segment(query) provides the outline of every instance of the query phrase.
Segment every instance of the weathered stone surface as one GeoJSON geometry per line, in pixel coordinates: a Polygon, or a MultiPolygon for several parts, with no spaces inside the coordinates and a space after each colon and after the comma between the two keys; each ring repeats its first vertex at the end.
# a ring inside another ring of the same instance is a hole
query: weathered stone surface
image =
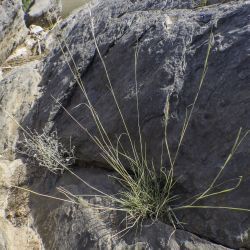
{"type": "MultiPolygon", "coordinates": [[[[249,44],[250,32],[249,25],[250,1],[240,1],[193,10],[191,1],[137,1],[111,0],[101,2],[91,10],[95,25],[95,33],[100,50],[104,58],[118,101],[134,140],[138,139],[135,88],[134,56],[136,44],[140,47],[138,60],[137,75],[139,86],[139,103],[142,132],[147,143],[148,155],[156,161],[160,159],[163,134],[162,123],[167,94],[171,96],[171,115],[168,134],[171,151],[175,151],[186,112],[186,108],[192,104],[199,83],[207,49],[207,45],[212,26],[214,37],[207,75],[202,89],[176,165],[176,177],[181,177],[178,181],[176,192],[183,197],[189,197],[205,190],[219,171],[233,144],[240,127],[250,129],[249,108],[249,96],[250,92],[249,77],[249,44]]],[[[56,129],[66,144],[72,137],[72,143],[76,146],[78,159],[83,162],[92,162],[107,167],[99,154],[98,148],[90,141],[88,137],[50,97],[53,96],[62,102],[74,117],[93,134],[97,134],[96,127],[84,103],[86,102],[81,93],[60,49],[56,48],[45,61],[41,83],[43,94],[27,118],[25,124],[39,130],[44,127],[56,129]]],[[[107,79],[92,37],[88,10],[83,9],[61,24],[62,32],[81,75],[90,99],[98,112],[105,128],[114,141],[124,131],[119,114],[107,86],[107,79]]],[[[79,249],[83,244],[86,249],[97,248],[98,244],[105,244],[92,237],[85,225],[87,213],[82,210],[76,210],[68,205],[59,205],[52,202],[34,206],[35,222],[42,237],[49,250],[51,245],[66,248],[79,249]],[[60,230],[55,232],[60,225],[60,230]]],[[[180,220],[188,223],[184,226],[189,231],[231,248],[250,247],[249,230],[249,213],[222,210],[190,209],[176,214],[180,220]]],[[[250,142],[249,137],[241,146],[219,183],[240,176],[246,176],[239,188],[232,193],[205,201],[202,205],[243,207],[248,209],[250,195],[248,174],[249,170],[248,164],[250,159],[249,150],[250,142]]],[[[53,192],[57,178],[53,178],[48,182],[40,182],[40,191],[53,192]]],[[[103,176],[98,177],[97,170],[94,171],[95,183],[105,190],[103,176]]],[[[70,181],[73,187],[72,191],[86,193],[88,192],[70,181]]],[[[67,186],[66,175],[59,179],[59,184],[67,186]]],[[[77,174],[87,175],[90,170],[83,170],[77,174]]],[[[165,156],[165,166],[169,165],[165,156]]]]}
{"type": "Polygon", "coordinates": [[[25,65],[12,70],[0,81],[0,132],[1,136],[0,141],[0,152],[2,153],[11,149],[15,145],[18,135],[18,126],[16,122],[21,122],[25,116],[31,108],[34,101],[39,95],[38,83],[39,84],[41,78],[36,67],[38,62],[35,61],[25,65]],[[14,121],[10,116],[14,117],[15,119],[14,121]]]}
{"type": "Polygon", "coordinates": [[[16,160],[12,161],[6,159],[0,155],[0,250],[14,250],[18,249],[23,250],[29,250],[34,249],[38,250],[42,249],[42,245],[40,240],[38,236],[35,232],[30,226],[32,219],[29,215],[28,199],[27,193],[25,194],[16,190],[15,195],[11,186],[15,185],[16,186],[25,183],[26,179],[26,167],[24,163],[20,160],[16,160]]]}
{"type": "MultiPolygon", "coordinates": [[[[182,249],[193,250],[198,249],[211,250],[215,250],[219,249],[223,250],[230,249],[220,245],[214,244],[198,237],[192,234],[182,230],[174,230],[174,228],[168,225],[159,222],[155,222],[157,223],[153,224],[148,223],[148,225],[143,225],[141,233],[136,240],[139,242],[143,243],[144,249],[161,249],[178,250],[182,249]]],[[[129,233],[131,234],[127,237],[133,241],[136,234],[129,233]]]]}
{"type": "Polygon", "coordinates": [[[4,219],[0,217],[0,249],[3,250],[14,250],[18,249],[23,250],[42,250],[42,245],[39,239],[35,233],[31,228],[25,227],[14,227],[8,220],[4,220],[4,219]]]}
{"type": "Polygon", "coordinates": [[[5,72],[17,67],[18,66],[26,64],[31,61],[38,60],[43,60],[41,59],[47,55],[57,41],[56,36],[56,32],[53,30],[46,30],[39,26],[34,25],[30,25],[28,33],[23,43],[14,50],[1,66],[0,71],[4,73],[0,73],[0,80],[5,72]]]}
{"type": "MultiPolygon", "coordinates": [[[[45,249],[75,250],[78,249],[105,249],[124,250],[128,249],[167,250],[179,249],[194,250],[198,249],[209,250],[224,250],[229,249],[202,239],[190,233],[180,230],[174,232],[174,228],[160,222],[156,222],[152,225],[152,220],[144,224],[140,232],[136,232],[135,228],[127,232],[126,236],[121,238],[114,235],[125,227],[119,227],[121,217],[117,216],[117,213],[101,210],[101,214],[91,206],[72,205],[66,202],[59,202],[55,200],[33,196],[31,202],[31,206],[35,220],[34,224],[37,228],[39,234],[43,240],[45,249]]],[[[45,178],[38,177],[33,179],[34,183],[33,188],[37,187],[39,192],[45,194],[60,197],[56,188],[62,187],[74,194],[81,194],[90,195],[97,194],[70,174],[66,172],[63,176],[59,177],[55,180],[54,176],[47,174],[45,178]]],[[[105,170],[96,168],[79,168],[74,171],[80,177],[91,185],[109,194],[115,193],[119,187],[114,181],[108,177],[109,173],[105,170]]],[[[90,198],[91,204],[97,204],[104,205],[100,198],[90,198]]]]}
{"type": "MultiPolygon", "coordinates": [[[[18,249],[23,250],[33,249],[41,250],[42,246],[40,241],[34,230],[29,227],[32,220],[29,216],[29,212],[27,196],[17,191],[13,192],[12,185],[19,185],[25,177],[26,168],[24,164],[19,160],[12,161],[14,157],[13,149],[18,135],[18,126],[4,111],[8,112],[15,117],[18,122],[22,120],[30,108],[38,93],[37,85],[40,80],[40,76],[35,68],[37,61],[20,68],[15,67],[11,72],[6,73],[7,68],[0,68],[0,132],[1,136],[0,143],[0,250],[14,250],[18,249]]],[[[20,48],[14,54],[12,53],[20,43],[22,43],[27,33],[27,29],[24,23],[23,16],[24,14],[21,7],[21,1],[11,1],[0,1],[0,63],[4,62],[8,57],[11,61],[10,53],[14,57],[23,55],[25,51],[20,48]]]]}
{"type": "Polygon", "coordinates": [[[61,1],[59,0],[35,0],[31,5],[28,10],[26,14],[26,22],[28,26],[32,24],[38,25],[44,27],[51,26],[55,21],[56,23],[57,19],[60,15],[62,10],[61,1]]]}
{"type": "Polygon", "coordinates": [[[21,0],[4,0],[0,1],[0,64],[4,62],[4,61],[19,44],[23,42],[25,37],[27,33],[27,29],[24,22],[24,14],[21,6],[21,0]]]}
{"type": "MultiPolygon", "coordinates": [[[[66,202],[59,202],[55,200],[41,197],[33,196],[31,202],[31,206],[34,216],[34,224],[44,243],[45,249],[111,249],[110,247],[114,244],[114,240],[111,239],[111,230],[105,223],[99,215],[96,210],[85,207],[73,205],[66,202]]],[[[33,179],[33,184],[32,189],[44,194],[65,198],[67,198],[58,194],[57,188],[62,187],[75,194],[87,194],[92,195],[96,193],[70,174],[66,172],[63,176],[59,177],[52,174],[45,174],[45,178],[41,178],[41,174],[37,175],[37,173],[33,179]]],[[[75,173],[81,178],[97,188],[99,188],[108,193],[113,193],[117,187],[109,178],[105,170],[92,168],[78,168],[75,173]]],[[[94,200],[96,198],[89,198],[94,200]]]]}

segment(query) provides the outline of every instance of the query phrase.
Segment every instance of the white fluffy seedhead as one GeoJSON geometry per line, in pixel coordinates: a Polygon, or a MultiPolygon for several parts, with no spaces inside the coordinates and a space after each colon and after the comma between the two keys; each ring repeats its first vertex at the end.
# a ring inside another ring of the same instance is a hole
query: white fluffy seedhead
{"type": "Polygon", "coordinates": [[[59,139],[56,131],[51,132],[53,133],[48,133],[43,130],[40,134],[37,131],[33,132],[30,131],[28,135],[24,134],[23,139],[20,143],[22,148],[18,152],[29,157],[31,160],[35,160],[39,165],[45,167],[55,174],[59,171],[62,172],[66,169],[70,167],[75,161],[74,151],[74,147],[70,146],[69,150],[65,148],[59,139]]]}

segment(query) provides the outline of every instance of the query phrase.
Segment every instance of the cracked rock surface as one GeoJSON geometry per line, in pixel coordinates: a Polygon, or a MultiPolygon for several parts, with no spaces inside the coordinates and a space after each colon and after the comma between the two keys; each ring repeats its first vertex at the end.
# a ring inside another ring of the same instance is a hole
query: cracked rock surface
{"type": "Polygon", "coordinates": [[[25,25],[23,15],[24,17],[24,13],[21,6],[21,0],[1,0],[0,3],[0,63],[1,65],[4,61],[19,44],[23,42],[28,30],[25,25]]]}
{"type": "MultiPolygon", "coordinates": [[[[172,151],[176,148],[187,107],[192,103],[197,89],[205,59],[211,28],[213,32],[213,45],[209,59],[208,72],[176,165],[176,176],[181,177],[178,182],[179,192],[186,198],[205,190],[214,178],[233,144],[240,126],[246,129],[250,127],[249,110],[249,40],[250,36],[249,23],[250,6],[248,1],[239,1],[210,6],[206,8],[192,9],[189,1],[170,2],[162,1],[125,1],[101,1],[92,8],[96,39],[107,68],[112,84],[125,119],[134,140],[138,139],[135,88],[135,64],[134,60],[135,48],[139,47],[137,67],[137,78],[139,86],[139,98],[140,120],[143,136],[146,140],[149,158],[153,158],[156,166],[159,162],[161,153],[161,143],[163,136],[163,118],[167,95],[170,94],[171,116],[169,123],[169,143],[172,151]]],[[[77,150],[77,155],[81,162],[92,162],[105,167],[105,163],[99,154],[98,148],[90,141],[88,137],[53,100],[52,96],[61,102],[82,125],[97,135],[96,127],[86,106],[86,102],[58,46],[47,58],[44,64],[41,83],[43,94],[34,110],[26,119],[26,123],[37,129],[44,127],[57,131],[67,144],[70,137],[77,150]]],[[[107,84],[107,79],[93,40],[88,10],[82,9],[61,23],[61,32],[74,59],[91,101],[99,114],[105,128],[114,140],[125,131],[107,84]]],[[[249,247],[249,214],[229,211],[197,209],[177,214],[181,221],[187,222],[186,228],[191,232],[232,248],[249,247]]],[[[249,180],[247,175],[240,187],[231,194],[205,201],[200,205],[221,206],[249,207],[249,180]]],[[[250,141],[246,140],[225,172],[222,181],[246,175],[250,158],[248,151],[250,141]]],[[[70,62],[70,55],[66,53],[70,62]]]]}
{"type": "MultiPolygon", "coordinates": [[[[176,176],[181,177],[178,182],[179,192],[186,198],[204,190],[214,178],[233,144],[240,126],[246,129],[250,127],[249,110],[249,41],[250,35],[249,24],[250,6],[249,1],[239,1],[210,6],[206,8],[192,9],[189,1],[172,2],[152,1],[125,1],[100,1],[92,10],[96,39],[107,68],[112,84],[125,119],[134,140],[138,139],[135,88],[135,64],[134,60],[135,48],[139,47],[137,67],[137,78],[139,86],[139,98],[140,120],[143,136],[146,140],[149,158],[154,159],[155,165],[159,163],[161,152],[161,143],[163,136],[163,118],[167,95],[170,94],[171,116],[169,123],[169,143],[172,151],[176,148],[187,107],[191,104],[196,93],[204,62],[211,30],[213,30],[213,45],[210,56],[207,75],[176,166],[176,176]]],[[[84,103],[86,102],[58,46],[46,59],[43,66],[41,85],[44,93],[26,119],[26,123],[37,129],[44,127],[57,131],[67,144],[70,137],[77,150],[77,156],[82,163],[94,162],[100,166],[106,166],[97,148],[88,137],[53,100],[52,96],[61,102],[82,125],[97,135],[96,127],[84,103]]],[[[65,40],[74,59],[91,101],[99,114],[105,128],[114,140],[125,131],[107,84],[107,79],[93,40],[88,10],[83,9],[62,22],[60,31],[65,40]]],[[[181,221],[187,222],[186,228],[191,232],[232,248],[249,247],[249,214],[222,210],[197,209],[177,214],[181,221]]],[[[201,205],[220,206],[249,207],[249,180],[247,175],[240,187],[231,194],[204,201],[201,205]]],[[[246,175],[250,158],[248,151],[250,140],[246,140],[225,172],[222,181],[246,175]]]]}
{"type": "MultiPolygon", "coordinates": [[[[94,24],[94,35],[103,58],[115,93],[133,140],[138,142],[135,77],[136,72],[138,84],[140,123],[143,137],[147,145],[147,157],[153,160],[156,167],[160,166],[162,141],[164,136],[163,121],[167,96],[170,96],[170,116],[168,128],[168,139],[171,153],[175,153],[186,113],[193,101],[198,88],[206,56],[210,35],[212,30],[212,47],[208,63],[208,71],[176,163],[175,176],[177,180],[175,192],[185,199],[202,192],[207,188],[217,174],[230,152],[240,127],[245,131],[250,128],[249,108],[250,84],[250,61],[249,52],[250,28],[249,24],[250,8],[250,1],[209,1],[209,7],[195,8],[197,1],[187,0],[172,1],[152,0],[97,0],[92,2],[91,9],[92,21],[88,9],[84,7],[61,22],[51,33],[55,39],[50,44],[48,53],[42,61],[25,64],[3,75],[0,84],[0,106],[15,115],[22,125],[37,130],[57,131],[64,144],[69,146],[69,140],[76,149],[77,165],[72,170],[92,185],[109,194],[117,193],[120,186],[108,177],[113,172],[100,155],[98,147],[90,140],[88,136],[63,110],[53,99],[60,101],[67,110],[85,127],[94,135],[98,135],[97,128],[86,105],[86,101],[69,67],[73,65],[73,58],[90,99],[98,113],[105,129],[114,143],[125,130],[109,89],[106,74],[95,45],[92,32],[91,20],[94,24]],[[135,51],[138,47],[138,56],[135,69],[135,51]]],[[[146,222],[139,233],[132,230],[122,238],[111,237],[119,230],[119,215],[111,212],[101,215],[92,208],[34,196],[30,196],[29,205],[32,215],[32,226],[37,230],[45,249],[71,250],[80,249],[206,249],[229,249],[250,248],[250,239],[249,235],[250,221],[249,213],[214,209],[188,209],[176,213],[178,220],[184,223],[184,230],[174,228],[161,222],[146,222]]],[[[230,206],[250,209],[249,149],[250,141],[248,137],[239,148],[220,180],[226,188],[236,185],[238,176],[243,176],[241,185],[231,193],[203,200],[199,205],[216,207],[230,206]]],[[[57,188],[63,187],[75,194],[95,195],[95,193],[67,172],[57,176],[35,166],[28,166],[25,173],[27,180],[24,185],[35,191],[49,195],[58,195],[57,188]]],[[[9,141],[13,143],[21,132],[0,110],[0,150],[4,150],[9,141]]],[[[0,230],[0,249],[6,247],[7,235],[0,230]]],[[[5,169],[12,164],[4,162],[4,172],[9,179],[10,173],[5,169]]],[[[95,196],[91,202],[103,205],[102,200],[95,196]]],[[[165,167],[170,166],[165,153],[162,158],[165,167]]],[[[122,138],[124,147],[130,147],[126,139],[122,138]]],[[[16,220],[7,220],[15,225],[16,220]]],[[[0,0],[0,7],[6,0],[0,0]]],[[[7,204],[4,213],[9,211],[7,204]]]]}

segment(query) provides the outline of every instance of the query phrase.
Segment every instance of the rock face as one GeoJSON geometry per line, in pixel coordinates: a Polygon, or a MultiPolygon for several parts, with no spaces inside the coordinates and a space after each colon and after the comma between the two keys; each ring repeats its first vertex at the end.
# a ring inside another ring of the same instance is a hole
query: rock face
{"type": "Polygon", "coordinates": [[[3,250],[14,250],[18,249],[23,250],[31,250],[35,249],[39,250],[43,248],[40,247],[40,242],[35,238],[34,231],[33,233],[31,229],[25,227],[19,228],[14,227],[10,222],[2,220],[1,216],[0,219],[0,249],[3,250]]]}
{"type": "Polygon", "coordinates": [[[60,15],[62,8],[60,0],[35,0],[28,9],[26,17],[26,22],[28,26],[32,24],[38,25],[44,27],[51,26],[57,19],[60,15]]]}
{"type": "MultiPolygon", "coordinates": [[[[155,222],[152,226],[152,221],[145,223],[140,232],[136,232],[136,230],[128,231],[125,237],[121,239],[114,235],[119,231],[119,216],[115,213],[108,212],[100,213],[90,207],[78,205],[73,205],[69,203],[52,200],[45,202],[46,198],[33,197],[31,201],[34,214],[35,222],[34,222],[43,241],[45,249],[59,249],[63,250],[84,249],[108,249],[121,250],[132,249],[163,250],[182,249],[193,250],[197,249],[212,250],[224,250],[229,249],[217,244],[214,244],[185,231],[179,230],[174,232],[174,228],[159,222],[155,222]]],[[[73,177],[69,173],[65,173],[62,177],[55,180],[54,176],[47,174],[45,178],[41,179],[41,176],[35,178],[33,188],[39,186],[38,191],[42,193],[53,195],[57,195],[56,188],[62,187],[75,194],[84,194],[93,195],[95,192],[73,177]]],[[[114,193],[119,187],[109,178],[106,170],[95,168],[78,168],[75,173],[90,184],[108,194],[114,193]]],[[[92,204],[100,204],[104,205],[101,200],[95,197],[90,199],[92,204]]]]}
{"type": "Polygon", "coordinates": [[[21,122],[31,108],[34,101],[39,96],[39,91],[38,84],[41,79],[39,72],[39,61],[35,60],[43,56],[36,52],[42,47],[40,51],[44,54],[45,50],[49,50],[50,45],[54,40],[47,31],[46,34],[41,27],[32,26],[29,35],[23,19],[24,15],[21,6],[21,1],[0,1],[0,102],[0,132],[1,136],[0,143],[0,250],[17,250],[15,249],[25,250],[34,249],[38,250],[42,249],[42,244],[34,229],[30,227],[32,223],[32,219],[28,205],[28,195],[17,190],[13,190],[12,185],[24,185],[26,178],[26,166],[19,160],[14,160],[15,156],[14,148],[18,137],[18,127],[17,123],[21,122]],[[16,122],[9,117],[14,115],[16,122]]]}
{"type": "Polygon", "coordinates": [[[11,185],[19,185],[25,181],[25,175],[26,167],[22,161],[18,160],[11,161],[4,159],[0,154],[0,250],[14,250],[18,249],[23,250],[30,250],[35,249],[39,250],[43,248],[42,247],[40,240],[34,230],[30,226],[28,221],[33,219],[29,216],[29,211],[27,195],[22,192],[16,192],[14,196],[14,194],[11,190],[11,185]]]}
{"type": "MultiPolygon", "coordinates": [[[[249,47],[250,31],[249,27],[250,1],[233,1],[225,4],[211,5],[220,1],[208,1],[209,7],[194,9],[199,1],[123,0],[95,0],[91,10],[94,26],[94,33],[115,93],[133,141],[138,141],[135,76],[136,72],[138,86],[140,121],[143,137],[147,145],[148,156],[158,167],[164,130],[163,119],[167,96],[170,96],[170,116],[168,130],[168,139],[172,155],[176,150],[183,122],[197,91],[206,55],[210,34],[213,29],[212,49],[210,54],[208,71],[176,163],[175,174],[177,181],[175,192],[184,199],[206,190],[222,166],[230,151],[240,127],[246,130],[250,128],[249,110],[250,80],[250,70],[249,47]],[[136,71],[135,65],[135,48],[139,48],[136,71]]],[[[179,229],[174,232],[174,228],[161,222],[145,222],[139,232],[130,231],[121,239],[114,236],[120,229],[121,216],[118,212],[100,213],[86,204],[77,205],[37,196],[28,197],[19,190],[11,192],[10,185],[28,185],[30,189],[52,196],[58,195],[58,188],[62,187],[74,194],[93,195],[97,194],[66,171],[61,175],[55,175],[35,166],[25,167],[21,161],[0,160],[0,249],[41,249],[42,245],[33,230],[22,221],[29,218],[42,239],[45,249],[116,249],[213,249],[250,248],[249,227],[249,213],[214,209],[186,209],[175,214],[179,221],[183,222],[185,231],[179,229]],[[30,208],[33,218],[26,214],[30,208]],[[16,170],[23,172],[16,176],[16,170]]],[[[104,127],[114,143],[125,130],[108,86],[107,76],[94,44],[89,9],[83,8],[62,22],[49,36],[53,37],[47,41],[50,53],[42,63],[34,61],[13,69],[0,77],[0,153],[14,157],[8,150],[18,139],[18,126],[4,111],[15,117],[23,125],[39,131],[44,128],[57,131],[65,144],[71,143],[76,147],[78,162],[71,170],[91,185],[108,194],[115,194],[121,188],[109,175],[114,173],[100,155],[98,148],[53,99],[58,99],[76,119],[94,135],[98,135],[97,128],[86,106],[86,101],[69,67],[74,67],[73,58],[90,99],[99,115],[104,127]],[[54,37],[62,38],[61,49],[54,37]]],[[[217,184],[224,183],[226,188],[236,185],[238,176],[245,177],[238,188],[233,192],[208,199],[198,205],[241,207],[248,209],[250,196],[248,170],[250,138],[246,138],[217,184]]],[[[0,0],[0,64],[21,41],[25,31],[19,2],[0,0]],[[15,46],[12,39],[15,34],[15,46]]],[[[29,12],[32,22],[48,26],[48,18],[51,7],[48,1],[35,1],[29,12]]],[[[90,196],[89,203],[105,205],[100,196],[90,196]]],[[[164,166],[169,167],[169,162],[164,154],[164,166]]],[[[123,140],[124,147],[129,148],[128,142],[123,140]]]]}
{"type": "MultiPolygon", "coordinates": [[[[186,110],[192,103],[197,90],[203,68],[211,30],[213,30],[213,46],[209,59],[209,65],[204,85],[201,90],[196,107],[178,158],[175,173],[178,180],[178,187],[176,191],[186,198],[205,190],[215,177],[230,151],[240,127],[250,129],[249,108],[249,42],[250,34],[249,25],[250,1],[239,1],[192,10],[192,1],[136,1],[112,0],[101,1],[92,10],[97,42],[104,59],[116,96],[133,139],[138,140],[135,86],[135,47],[139,47],[137,67],[137,77],[139,88],[139,98],[140,120],[143,136],[146,140],[149,158],[153,158],[156,164],[160,158],[163,133],[163,118],[167,95],[170,95],[171,113],[169,124],[169,142],[172,153],[176,150],[182,125],[185,118],[186,110]]],[[[60,137],[67,143],[71,139],[77,150],[77,156],[82,163],[93,163],[106,166],[99,154],[98,148],[90,141],[88,137],[53,100],[51,96],[62,102],[65,108],[85,127],[93,134],[97,134],[97,129],[86,106],[86,102],[59,48],[56,48],[45,61],[41,81],[43,93],[37,104],[26,118],[25,124],[39,130],[44,127],[58,131],[60,137]]],[[[110,91],[107,87],[107,78],[93,41],[88,10],[82,9],[61,24],[62,37],[64,37],[84,83],[89,97],[97,111],[108,133],[115,143],[117,137],[125,131],[110,91]]],[[[250,248],[249,233],[249,213],[228,211],[220,209],[195,209],[176,214],[180,220],[188,223],[184,227],[192,232],[226,246],[234,248],[250,248]]],[[[239,176],[246,176],[239,188],[232,193],[205,201],[199,205],[222,206],[249,208],[250,189],[247,177],[248,169],[250,139],[246,138],[218,184],[239,176]]],[[[49,232],[55,232],[56,223],[51,223],[49,232]]],[[[65,209],[63,205],[56,210],[60,213],[65,209]]],[[[40,211],[39,216],[46,216],[47,212],[40,211]]],[[[67,60],[72,60],[66,51],[67,60]]],[[[84,240],[84,236],[79,236],[79,241],[84,240]]],[[[165,166],[169,164],[165,156],[165,166]]],[[[37,226],[42,230],[38,221],[37,226]]],[[[49,245],[50,240],[45,238],[49,245]]]]}
{"type": "Polygon", "coordinates": [[[16,122],[21,122],[27,113],[38,94],[38,89],[37,85],[40,80],[40,75],[35,68],[36,62],[31,62],[24,66],[18,67],[12,71],[4,75],[3,79],[0,82],[0,129],[1,133],[0,146],[0,250],[14,250],[18,249],[23,250],[35,249],[39,250],[43,248],[39,238],[35,232],[30,226],[32,219],[29,214],[30,211],[28,205],[28,196],[22,192],[15,191],[10,187],[13,185],[17,186],[26,183],[26,167],[21,160],[13,160],[15,144],[18,137],[18,126],[16,122]],[[14,116],[16,121],[12,120],[9,115],[14,116]]]}
{"type": "Polygon", "coordinates": [[[21,0],[1,0],[0,3],[0,63],[1,65],[4,61],[19,44],[22,43],[27,33],[27,29],[24,22],[24,14],[21,6],[21,0]]]}
{"type": "Polygon", "coordinates": [[[24,118],[31,108],[34,101],[38,96],[38,84],[40,81],[41,77],[36,67],[37,62],[35,61],[13,70],[6,75],[0,82],[0,131],[1,135],[0,144],[0,153],[7,151],[12,148],[15,144],[18,136],[18,126],[16,122],[21,122],[24,118]],[[11,116],[15,117],[15,120],[12,120],[11,116]]]}

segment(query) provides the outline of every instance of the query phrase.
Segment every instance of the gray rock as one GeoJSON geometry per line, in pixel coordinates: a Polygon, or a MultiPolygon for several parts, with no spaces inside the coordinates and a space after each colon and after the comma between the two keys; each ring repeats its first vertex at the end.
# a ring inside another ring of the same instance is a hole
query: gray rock
{"type": "Polygon", "coordinates": [[[6,238],[3,233],[5,233],[0,231],[0,250],[6,250],[7,249],[6,245],[6,241],[5,238],[6,238]]]}
{"type": "Polygon", "coordinates": [[[38,84],[41,78],[36,67],[37,62],[35,61],[24,66],[18,67],[7,74],[0,82],[0,132],[1,136],[0,141],[0,154],[4,152],[8,151],[13,148],[17,140],[18,136],[18,127],[17,122],[21,122],[32,107],[34,101],[39,95],[39,91],[38,84]],[[17,120],[15,123],[6,112],[6,111],[17,120]]]}
{"type": "MultiPolygon", "coordinates": [[[[167,95],[170,94],[171,116],[169,123],[169,141],[172,153],[176,150],[187,107],[193,102],[201,75],[207,49],[207,45],[212,26],[214,35],[213,47],[209,60],[209,66],[204,85],[199,96],[197,105],[180,152],[175,171],[178,182],[176,190],[184,199],[205,190],[217,174],[230,151],[240,127],[250,129],[249,108],[249,42],[250,34],[249,25],[250,1],[240,1],[193,10],[191,1],[164,1],[156,0],[138,1],[110,0],[101,2],[92,9],[95,25],[95,32],[100,50],[103,56],[119,103],[134,141],[138,139],[134,72],[134,50],[138,43],[140,48],[137,72],[139,87],[139,96],[140,120],[143,136],[147,144],[148,157],[154,159],[156,167],[159,163],[163,134],[163,118],[167,95]]],[[[93,134],[98,135],[95,124],[84,103],[86,102],[59,48],[56,48],[45,61],[41,83],[44,93],[26,119],[25,124],[35,129],[46,127],[52,130],[56,129],[66,144],[72,137],[72,143],[76,146],[78,159],[85,163],[93,162],[100,166],[108,167],[101,157],[98,148],[90,141],[88,137],[50,97],[53,96],[62,102],[65,107],[85,127],[93,134]]],[[[107,81],[104,70],[97,53],[92,37],[88,10],[82,9],[61,24],[62,31],[81,76],[91,101],[99,114],[104,126],[114,142],[119,135],[125,131],[110,92],[107,87],[107,81]]],[[[249,213],[220,210],[198,209],[194,211],[190,209],[176,214],[180,220],[188,224],[184,226],[189,231],[223,245],[233,248],[250,247],[249,234],[249,213]]],[[[248,137],[238,151],[219,183],[241,176],[245,177],[239,188],[232,193],[205,201],[200,205],[227,206],[249,208],[249,199],[250,195],[248,171],[250,141],[248,137]]],[[[55,230],[58,222],[49,222],[50,231],[55,230]]],[[[165,166],[168,166],[167,157],[164,157],[165,166]]],[[[130,146],[124,141],[125,148],[130,146]]],[[[49,235],[44,241],[49,242],[49,235]]],[[[59,210],[60,216],[64,213],[59,210]]]]}
{"type": "Polygon", "coordinates": [[[24,22],[24,13],[21,6],[21,0],[3,0],[1,1],[0,2],[0,63],[1,65],[4,61],[19,44],[23,42],[28,30],[27,29],[24,22]]]}
{"type": "Polygon", "coordinates": [[[33,250],[35,249],[39,250],[43,250],[42,245],[34,231],[30,228],[28,227],[14,227],[6,218],[6,220],[1,217],[0,218],[0,250],[14,250],[18,249],[23,250],[33,250]]]}
{"type": "MultiPolygon", "coordinates": [[[[106,224],[107,222],[97,211],[86,206],[75,205],[65,202],[61,202],[51,199],[42,198],[35,196],[31,196],[31,207],[34,217],[34,223],[40,236],[43,240],[45,249],[98,249],[108,249],[116,243],[115,239],[111,238],[112,229],[106,224]]],[[[62,187],[75,194],[87,194],[92,195],[97,193],[89,188],[70,174],[66,173],[62,176],[55,179],[55,175],[47,174],[41,178],[41,169],[39,175],[36,170],[33,179],[33,184],[32,189],[41,193],[45,193],[52,196],[59,196],[57,189],[58,187],[62,187]]],[[[105,170],[92,168],[94,169],[79,168],[75,173],[84,180],[108,193],[113,193],[117,187],[109,178],[105,170]]],[[[95,197],[90,199],[95,201],[95,197]]]]}
{"type": "MultiPolygon", "coordinates": [[[[193,250],[197,249],[208,250],[223,250],[230,249],[220,245],[212,243],[197,236],[182,230],[174,230],[174,228],[170,226],[160,222],[156,222],[156,223],[152,225],[152,222],[147,224],[143,225],[141,233],[136,238],[137,241],[143,243],[145,248],[140,249],[148,249],[152,250],[157,249],[178,250],[182,249],[193,250]]],[[[136,234],[129,233],[131,234],[127,237],[133,241],[136,234]]],[[[137,249],[136,247],[131,249],[137,249]]]]}
{"type": "Polygon", "coordinates": [[[41,250],[42,248],[41,242],[39,238],[34,229],[30,228],[30,222],[33,219],[29,215],[28,199],[27,194],[21,191],[13,190],[12,185],[18,185],[23,184],[27,181],[26,174],[26,167],[20,159],[12,161],[6,160],[0,154],[0,250],[14,250],[18,249],[23,250],[30,250],[34,249],[41,250]],[[14,226],[18,224],[18,227],[14,226]]]}
{"type": "Polygon", "coordinates": [[[50,26],[57,21],[57,20],[61,13],[62,9],[61,1],[59,0],[35,0],[31,5],[28,10],[26,16],[26,22],[29,27],[31,24],[38,25],[44,27],[50,26]]]}
{"type": "Polygon", "coordinates": [[[1,67],[0,70],[0,82],[3,78],[3,73],[1,67]]]}
{"type": "MultiPolygon", "coordinates": [[[[182,250],[180,249],[193,250],[199,249],[208,250],[223,250],[230,249],[200,238],[188,232],[181,230],[176,230],[174,233],[174,228],[163,223],[156,221],[153,225],[151,221],[144,224],[139,232],[134,229],[127,232],[126,236],[121,238],[113,235],[125,228],[119,226],[121,217],[114,212],[107,211],[104,213],[102,209],[100,213],[97,210],[90,206],[73,205],[69,203],[33,196],[31,200],[31,206],[35,220],[34,222],[39,234],[43,241],[45,249],[65,250],[98,249],[131,250],[141,249],[152,250],[182,250]]],[[[93,195],[95,192],[76,179],[69,173],[66,173],[62,176],[57,178],[57,182],[53,176],[47,174],[46,178],[36,177],[34,181],[33,189],[39,187],[38,191],[47,195],[58,196],[57,188],[62,187],[75,194],[93,195]]],[[[118,187],[108,176],[108,172],[104,170],[96,168],[79,168],[74,172],[90,184],[109,194],[115,193],[118,187]]],[[[92,204],[106,205],[100,199],[95,197],[90,199],[92,204]]]]}

